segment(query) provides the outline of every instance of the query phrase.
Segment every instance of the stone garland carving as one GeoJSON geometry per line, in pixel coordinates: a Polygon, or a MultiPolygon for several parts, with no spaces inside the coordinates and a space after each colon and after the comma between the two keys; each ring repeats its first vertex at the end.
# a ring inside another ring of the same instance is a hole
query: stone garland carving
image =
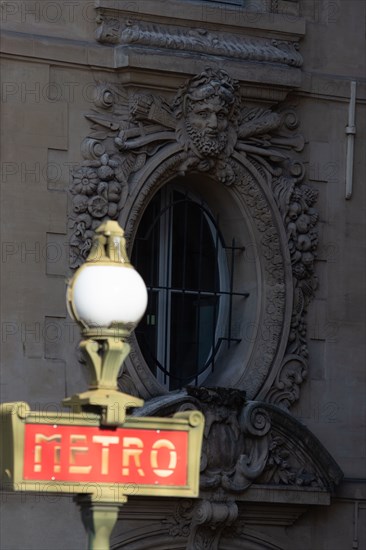
{"type": "Polygon", "coordinates": [[[299,387],[307,375],[307,369],[308,351],[306,337],[307,332],[305,319],[308,306],[317,287],[317,278],[314,271],[314,264],[318,242],[318,233],[316,225],[318,221],[318,214],[314,206],[318,195],[317,191],[303,183],[304,177],[303,167],[298,163],[292,163],[290,167],[291,181],[282,175],[272,179],[272,190],[283,218],[287,236],[291,260],[294,284],[293,309],[289,339],[285,356],[275,381],[267,396],[267,400],[288,409],[299,398],[299,387]]]}
{"type": "MultiPolygon", "coordinates": [[[[297,399],[299,386],[307,373],[307,355],[305,313],[316,287],[314,263],[318,238],[316,227],[318,216],[314,206],[317,196],[316,191],[304,183],[304,168],[294,157],[304,147],[304,140],[297,132],[298,122],[294,111],[246,107],[242,104],[238,84],[224,71],[207,69],[182,85],[171,102],[154,94],[128,92],[122,88],[101,82],[96,88],[95,109],[86,116],[92,124],[92,130],[82,146],[83,165],[74,171],[71,189],[72,199],[72,212],[70,216],[71,240],[71,267],[75,268],[82,263],[88,254],[94,229],[105,219],[116,219],[133,191],[134,181],[149,159],[164,148],[173,147],[180,152],[171,169],[176,173],[185,174],[193,171],[207,173],[224,185],[236,187],[252,210],[257,229],[262,235],[261,241],[262,253],[271,257],[272,280],[271,295],[266,297],[274,319],[282,315],[276,310],[284,300],[283,282],[277,274],[276,261],[282,262],[281,254],[275,252],[280,246],[279,235],[268,227],[268,214],[265,200],[258,189],[236,171],[236,158],[244,159],[267,183],[277,204],[287,236],[292,265],[294,288],[294,305],[289,341],[281,368],[266,397],[268,401],[287,407],[297,399]]],[[[262,378],[265,371],[266,352],[257,359],[257,375],[262,378]]],[[[273,332],[281,330],[278,322],[270,328],[272,342],[279,336],[273,332]]],[[[156,169],[156,178],[161,177],[156,169]]]]}
{"type": "Polygon", "coordinates": [[[179,50],[222,56],[251,61],[277,63],[295,67],[302,67],[303,60],[296,42],[272,40],[254,37],[245,37],[233,34],[214,32],[205,29],[170,26],[126,19],[111,18],[100,15],[97,21],[99,25],[96,32],[96,38],[101,43],[126,45],[133,44],[146,47],[179,50]]]}
{"type": "MultiPolygon", "coordinates": [[[[314,263],[318,241],[318,233],[316,225],[318,220],[318,214],[314,206],[318,195],[317,191],[304,183],[305,172],[301,162],[287,159],[287,170],[275,168],[275,163],[270,164],[255,155],[254,163],[262,175],[267,178],[283,220],[286,232],[291,260],[294,285],[293,310],[289,340],[284,359],[272,387],[266,396],[266,400],[288,409],[299,397],[299,388],[307,374],[307,362],[308,354],[306,338],[306,327],[305,318],[308,306],[313,296],[317,286],[317,279],[314,272],[314,263]]],[[[296,134],[285,142],[281,139],[275,138],[271,142],[299,151],[303,150],[304,142],[302,137],[296,134]]],[[[285,113],[285,124],[290,131],[298,128],[298,121],[295,112],[289,111],[285,113]]],[[[272,302],[274,307],[281,302],[277,296],[272,302]]]]}
{"type": "Polygon", "coordinates": [[[289,442],[279,435],[272,433],[270,437],[269,452],[267,463],[263,474],[256,482],[258,483],[278,485],[295,485],[299,487],[308,487],[325,489],[323,482],[313,468],[305,467],[304,464],[300,464],[296,459],[296,454],[289,447],[289,442]]]}

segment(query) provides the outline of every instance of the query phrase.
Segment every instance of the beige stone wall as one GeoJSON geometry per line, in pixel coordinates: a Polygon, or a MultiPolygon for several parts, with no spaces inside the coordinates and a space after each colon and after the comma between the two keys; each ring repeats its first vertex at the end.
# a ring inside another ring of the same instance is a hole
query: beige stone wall
{"type": "MultiPolygon", "coordinates": [[[[97,43],[94,38],[95,21],[94,2],[56,2],[25,0],[12,0],[1,6],[2,49],[1,70],[1,369],[1,402],[25,400],[34,408],[56,410],[61,399],[85,386],[85,376],[75,357],[78,333],[66,316],[65,297],[65,278],[68,274],[67,195],[71,166],[81,163],[80,145],[90,126],[84,116],[92,107],[92,88],[98,80],[121,82],[130,80],[126,69],[114,70],[115,65],[135,64],[134,77],[143,86],[144,79],[154,88],[161,75],[155,72],[159,63],[164,72],[164,90],[173,90],[183,80],[185,69],[166,57],[133,57],[97,43]],[[173,75],[168,75],[170,63],[175,63],[173,75]]],[[[365,208],[366,92],[365,3],[360,0],[301,0],[300,13],[306,22],[306,32],[300,48],[304,59],[302,83],[286,100],[297,109],[306,146],[302,154],[306,163],[308,180],[319,190],[320,242],[317,266],[319,286],[308,315],[310,358],[309,375],[293,413],[311,429],[343,469],[346,478],[332,506],[308,511],[292,527],[250,525],[249,530],[274,540],[284,549],[344,550],[348,548],[366,548],[365,519],[366,440],[365,435],[365,208]],[[350,200],[345,200],[346,133],[351,80],[357,80],[357,95],[353,193],[350,200]]],[[[75,550],[86,545],[78,510],[66,497],[12,495],[5,492],[0,503],[0,549],[75,550]]],[[[232,27],[246,15],[242,7],[239,13],[231,6],[214,13],[212,4],[196,7],[200,2],[192,2],[192,8],[205,19],[212,18],[211,28],[219,28],[220,21],[232,27]]],[[[289,21],[294,22],[294,2],[283,2],[284,14],[258,16],[256,25],[269,28],[272,20],[283,33],[289,21]]],[[[138,12],[146,8],[153,13],[155,1],[122,2],[138,12]]],[[[238,62],[230,64],[234,78],[244,78],[244,66],[238,62]]],[[[198,71],[206,60],[196,58],[191,62],[198,71]]],[[[261,70],[251,73],[253,80],[261,78],[261,70]]]]}

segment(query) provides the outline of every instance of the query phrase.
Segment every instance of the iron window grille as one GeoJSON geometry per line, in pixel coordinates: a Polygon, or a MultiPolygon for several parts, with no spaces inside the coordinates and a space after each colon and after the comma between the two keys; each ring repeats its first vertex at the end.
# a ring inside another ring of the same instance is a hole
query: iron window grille
{"type": "Polygon", "coordinates": [[[236,245],[236,239],[232,239],[231,245],[227,246],[219,228],[219,220],[215,219],[206,204],[197,197],[170,184],[161,189],[150,202],[138,227],[132,255],[132,262],[143,277],[148,289],[149,298],[147,313],[136,330],[136,336],[142,353],[150,369],[160,382],[171,390],[190,384],[199,385],[209,372],[214,372],[217,355],[225,341],[228,346],[241,340],[232,336],[233,297],[246,298],[250,293],[234,291],[235,262],[237,255],[243,252],[244,248],[236,245]]]}

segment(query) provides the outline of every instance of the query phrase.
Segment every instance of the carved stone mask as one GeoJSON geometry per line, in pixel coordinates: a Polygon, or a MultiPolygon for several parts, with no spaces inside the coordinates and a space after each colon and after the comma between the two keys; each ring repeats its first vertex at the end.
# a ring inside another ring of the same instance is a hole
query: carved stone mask
{"type": "Polygon", "coordinates": [[[213,156],[223,151],[227,142],[228,114],[228,107],[218,96],[214,96],[203,101],[196,102],[189,100],[185,124],[189,138],[197,149],[201,154],[213,156]]]}

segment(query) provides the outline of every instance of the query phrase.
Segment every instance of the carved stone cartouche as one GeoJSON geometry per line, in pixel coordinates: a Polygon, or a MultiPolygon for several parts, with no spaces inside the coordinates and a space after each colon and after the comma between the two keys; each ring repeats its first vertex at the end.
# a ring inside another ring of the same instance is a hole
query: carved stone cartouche
{"type": "MultiPolygon", "coordinates": [[[[90,134],[84,141],[82,148],[85,163],[74,171],[71,189],[72,209],[70,216],[70,231],[71,267],[75,268],[84,261],[89,251],[94,229],[105,219],[118,219],[125,208],[131,208],[129,198],[134,195],[137,182],[150,162],[176,151],[176,156],[169,161],[171,174],[205,173],[220,184],[233,187],[243,197],[261,239],[260,246],[267,272],[266,309],[263,330],[269,330],[270,337],[262,340],[260,356],[254,358],[255,367],[245,388],[253,398],[265,381],[281,338],[286,289],[284,275],[284,260],[281,250],[286,249],[291,262],[293,303],[291,324],[286,345],[271,384],[262,391],[261,397],[288,409],[298,398],[300,385],[306,376],[308,366],[305,315],[317,284],[314,268],[318,239],[317,232],[316,191],[304,183],[305,170],[295,155],[304,147],[304,139],[297,133],[298,122],[295,112],[288,109],[272,109],[243,106],[238,83],[224,71],[209,68],[185,82],[170,101],[153,93],[136,93],[102,82],[96,87],[94,111],[86,115],[92,125],[90,134]],[[265,182],[282,225],[281,237],[273,224],[263,191],[249,180],[245,172],[238,169],[239,161],[265,182]]],[[[142,188],[133,204],[140,204],[146,194],[142,188]]],[[[128,223],[136,223],[132,212],[128,223]]],[[[161,177],[157,167],[155,179],[161,177]]]]}

